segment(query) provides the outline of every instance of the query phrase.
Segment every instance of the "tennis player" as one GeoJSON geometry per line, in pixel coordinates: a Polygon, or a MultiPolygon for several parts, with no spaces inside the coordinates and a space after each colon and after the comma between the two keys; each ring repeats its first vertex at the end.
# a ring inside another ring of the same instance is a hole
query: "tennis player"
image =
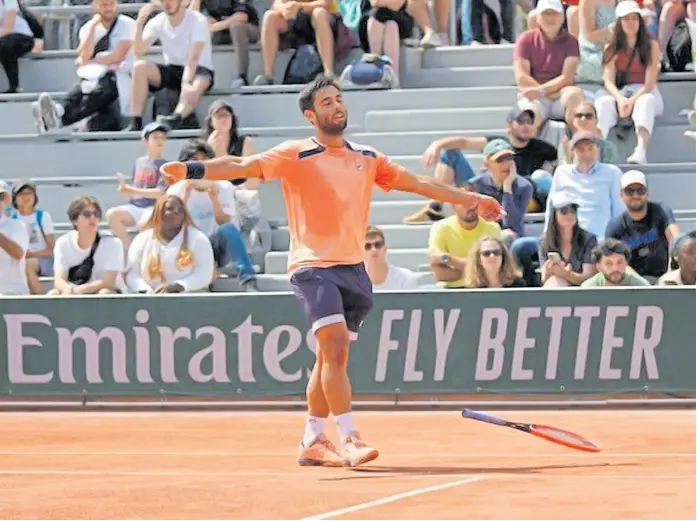
{"type": "Polygon", "coordinates": [[[314,138],[287,141],[265,152],[245,157],[222,157],[202,162],[174,162],[163,165],[160,169],[166,182],[173,183],[185,179],[229,180],[243,178],[259,178],[265,181],[280,179],[286,204],[290,233],[289,273],[292,287],[310,322],[317,342],[316,361],[307,387],[308,417],[298,459],[299,465],[355,467],[375,459],[379,452],[361,440],[352,415],[352,392],[347,370],[349,346],[373,305],[371,282],[363,265],[364,244],[373,186],[377,185],[385,191],[393,189],[420,194],[429,199],[475,208],[485,220],[498,221],[505,214],[498,202],[490,197],[448,186],[428,176],[414,175],[374,149],[346,141],[347,111],[340,89],[331,77],[320,75],[300,92],[299,103],[303,115],[315,128],[314,138]],[[331,413],[336,421],[341,438],[341,449],[337,450],[324,434],[325,421],[331,413]]]}

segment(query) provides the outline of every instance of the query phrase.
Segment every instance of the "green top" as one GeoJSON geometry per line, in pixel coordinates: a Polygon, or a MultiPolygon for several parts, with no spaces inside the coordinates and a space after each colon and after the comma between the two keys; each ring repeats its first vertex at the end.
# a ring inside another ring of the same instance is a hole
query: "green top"
{"type": "Polygon", "coordinates": [[[609,284],[603,273],[599,272],[594,276],[588,279],[582,283],[581,287],[595,287],[618,286],[651,286],[651,283],[641,276],[630,270],[627,270],[619,284],[609,284]]]}

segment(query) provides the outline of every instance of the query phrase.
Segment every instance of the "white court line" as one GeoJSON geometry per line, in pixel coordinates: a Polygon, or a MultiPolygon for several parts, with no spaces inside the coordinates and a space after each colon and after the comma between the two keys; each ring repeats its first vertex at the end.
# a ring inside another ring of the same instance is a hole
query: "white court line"
{"type": "Polygon", "coordinates": [[[322,520],[359,511],[413,497],[429,493],[464,485],[484,480],[486,477],[482,476],[472,477],[460,480],[423,488],[419,488],[406,492],[389,496],[376,500],[362,503],[346,508],[334,510],[302,519],[301,521],[307,521],[322,520]]]}
{"type": "MultiPolygon", "coordinates": [[[[696,458],[695,452],[657,453],[598,453],[592,456],[585,453],[529,453],[525,454],[515,453],[412,453],[391,453],[385,455],[394,458],[409,458],[418,457],[451,459],[455,458],[482,459],[497,459],[564,458],[656,458],[696,458]]],[[[286,452],[257,452],[235,451],[117,451],[0,451],[0,456],[130,456],[192,456],[196,457],[207,456],[256,457],[294,457],[296,453],[286,452]]]]}

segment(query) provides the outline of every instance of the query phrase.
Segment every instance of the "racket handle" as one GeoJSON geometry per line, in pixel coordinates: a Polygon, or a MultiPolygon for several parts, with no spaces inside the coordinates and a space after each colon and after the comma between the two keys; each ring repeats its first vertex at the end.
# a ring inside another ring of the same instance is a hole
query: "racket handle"
{"type": "Polygon", "coordinates": [[[503,426],[508,425],[506,421],[500,418],[471,410],[466,408],[462,410],[462,417],[472,419],[503,426]]]}

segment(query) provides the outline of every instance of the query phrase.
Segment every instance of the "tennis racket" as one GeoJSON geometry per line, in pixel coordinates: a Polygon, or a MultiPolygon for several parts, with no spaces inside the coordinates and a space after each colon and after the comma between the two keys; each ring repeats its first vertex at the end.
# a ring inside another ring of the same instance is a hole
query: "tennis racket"
{"type": "Polygon", "coordinates": [[[601,449],[593,443],[579,435],[568,431],[546,425],[511,422],[497,417],[463,408],[462,415],[465,418],[472,419],[492,424],[511,428],[528,433],[551,442],[581,451],[598,453],[601,449]]]}

